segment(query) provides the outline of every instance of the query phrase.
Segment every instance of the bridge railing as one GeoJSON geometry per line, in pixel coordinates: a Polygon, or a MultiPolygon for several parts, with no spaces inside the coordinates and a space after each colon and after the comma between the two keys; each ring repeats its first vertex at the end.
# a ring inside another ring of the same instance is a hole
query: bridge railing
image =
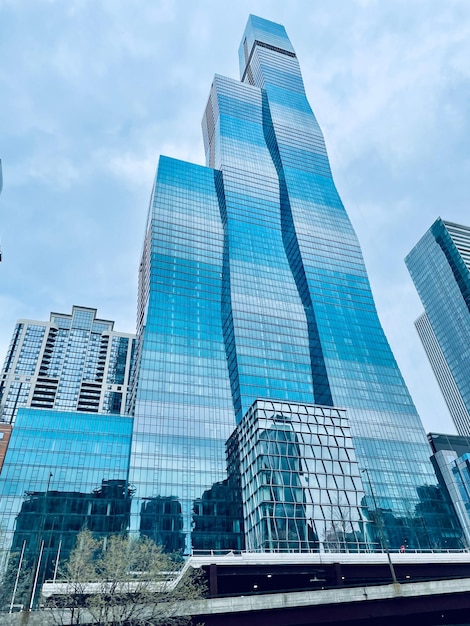
{"type": "MultiPolygon", "coordinates": [[[[191,556],[239,556],[253,554],[300,554],[304,555],[309,554],[386,554],[386,550],[380,546],[372,547],[371,544],[365,544],[353,550],[335,549],[327,549],[316,551],[276,550],[264,551],[260,549],[254,550],[232,550],[228,549],[222,550],[192,550],[191,556]]],[[[390,554],[398,554],[402,553],[411,554],[458,554],[470,552],[469,548],[453,549],[443,548],[425,549],[403,548],[389,549],[390,554]]]]}

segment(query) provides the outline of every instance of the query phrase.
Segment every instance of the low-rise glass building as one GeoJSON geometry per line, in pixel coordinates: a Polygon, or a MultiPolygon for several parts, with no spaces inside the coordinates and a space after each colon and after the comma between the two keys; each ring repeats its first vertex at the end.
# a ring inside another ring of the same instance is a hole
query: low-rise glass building
{"type": "Polygon", "coordinates": [[[58,563],[66,560],[75,544],[77,534],[84,528],[89,528],[98,537],[105,537],[110,533],[122,532],[128,529],[132,491],[128,483],[129,459],[133,419],[122,416],[21,408],[18,412],[0,477],[0,516],[2,565],[5,573],[3,584],[3,600],[10,601],[17,575],[22,582],[17,600],[23,604],[33,601],[34,585],[39,590],[43,581],[56,576],[58,563]]]}

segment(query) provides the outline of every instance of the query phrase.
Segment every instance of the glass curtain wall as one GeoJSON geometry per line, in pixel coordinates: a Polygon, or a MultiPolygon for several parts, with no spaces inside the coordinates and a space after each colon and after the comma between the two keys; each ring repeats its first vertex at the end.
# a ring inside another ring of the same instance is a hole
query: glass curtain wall
{"type": "MultiPolygon", "coordinates": [[[[175,529],[184,535],[185,550],[190,550],[194,511],[218,493],[225,478],[224,442],[256,399],[333,406],[346,409],[365,492],[363,503],[371,520],[384,522],[391,547],[452,548],[461,546],[458,524],[446,508],[431,464],[425,432],[379,322],[358,240],[334,185],[322,134],[307,100],[296,55],[283,27],[251,15],[240,48],[241,82],[216,75],[202,122],[207,168],[161,158],[152,198],[139,276],[138,343],[135,385],[131,402],[136,416],[130,476],[139,496],[134,502],[133,528],[139,531],[143,510],[152,499],[170,498],[176,516],[175,529]]],[[[233,541],[239,526],[234,513],[227,535],[233,541]]],[[[159,528],[163,522],[156,514],[153,524],[159,528]]]]}

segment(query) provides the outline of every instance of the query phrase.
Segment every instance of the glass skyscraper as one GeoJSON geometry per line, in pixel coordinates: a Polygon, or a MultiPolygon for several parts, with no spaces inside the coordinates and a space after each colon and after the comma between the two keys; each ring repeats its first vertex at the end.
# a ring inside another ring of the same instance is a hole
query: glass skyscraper
{"type": "Polygon", "coordinates": [[[406,258],[406,263],[425,310],[415,324],[452,417],[458,433],[463,436],[470,436],[470,227],[449,222],[438,218],[413,249],[406,258]]]}
{"type": "MultiPolygon", "coordinates": [[[[442,495],[429,459],[429,449],[424,430],[379,322],[358,240],[333,182],[323,136],[306,97],[297,57],[283,26],[250,15],[239,51],[241,81],[215,75],[202,124],[207,166],[203,167],[161,156],[151,199],[139,275],[138,332],[135,379],[131,401],[134,425],[129,482],[136,487],[130,526],[134,531],[163,533],[171,548],[242,548],[243,536],[258,536],[262,523],[286,493],[284,467],[290,462],[292,498],[300,497],[295,518],[317,506],[315,492],[328,499],[329,517],[345,505],[355,527],[339,540],[363,541],[368,532],[375,544],[377,524],[384,523],[390,545],[420,548],[460,546],[460,533],[442,495]],[[278,486],[257,496],[265,514],[247,507],[251,484],[267,479],[262,465],[253,466],[245,446],[252,421],[272,420],[253,435],[278,486]],[[320,472],[324,477],[315,488],[304,484],[307,477],[320,472]],[[336,409],[335,417],[321,417],[321,406],[336,409]],[[308,447],[311,460],[301,461],[301,443],[308,447]],[[240,481],[240,460],[251,478],[240,481]],[[244,508],[243,519],[236,499],[241,496],[244,508]],[[337,457],[327,452],[328,437],[337,457]]],[[[320,541],[295,523],[295,532],[310,550],[320,541]]],[[[256,549],[272,545],[262,539],[256,549]]]]}
{"type": "Polygon", "coordinates": [[[415,326],[430,363],[433,371],[458,432],[462,434],[470,431],[470,416],[464,401],[434,331],[427,314],[424,311],[415,321],[415,326]]]}

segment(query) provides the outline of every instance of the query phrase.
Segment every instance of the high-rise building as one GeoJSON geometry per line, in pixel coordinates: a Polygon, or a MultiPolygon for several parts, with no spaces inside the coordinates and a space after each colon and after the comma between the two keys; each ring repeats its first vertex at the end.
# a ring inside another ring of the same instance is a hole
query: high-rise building
{"type": "Polygon", "coordinates": [[[306,97],[297,57],[283,26],[250,15],[240,48],[240,81],[215,75],[202,123],[207,166],[203,167],[161,156],[150,204],[139,276],[137,369],[131,400],[134,425],[129,482],[136,487],[130,524],[133,530],[168,528],[167,539],[176,546],[183,536],[186,548],[236,548],[243,523],[249,549],[315,549],[379,539],[374,529],[384,523],[391,546],[458,547],[460,532],[443,498],[431,464],[425,432],[379,322],[358,240],[333,182],[323,136],[306,97]],[[240,495],[244,503],[243,521],[236,500],[240,495]],[[227,441],[228,478],[224,448],[227,441]]]}
{"type": "Polygon", "coordinates": [[[419,317],[415,324],[459,435],[470,436],[470,228],[450,222],[438,218],[413,249],[406,258],[406,263],[425,310],[425,314],[419,317]]]}
{"type": "Polygon", "coordinates": [[[18,408],[25,407],[94,413],[125,414],[135,336],[114,331],[114,322],[96,318],[96,309],[74,306],[71,314],[51,313],[49,322],[22,320],[17,322],[0,377],[0,421],[14,424],[18,408]]]}
{"type": "Polygon", "coordinates": [[[458,432],[462,434],[469,430],[469,414],[446,359],[426,313],[422,313],[415,322],[415,326],[422,343],[431,366],[458,432]]]}

